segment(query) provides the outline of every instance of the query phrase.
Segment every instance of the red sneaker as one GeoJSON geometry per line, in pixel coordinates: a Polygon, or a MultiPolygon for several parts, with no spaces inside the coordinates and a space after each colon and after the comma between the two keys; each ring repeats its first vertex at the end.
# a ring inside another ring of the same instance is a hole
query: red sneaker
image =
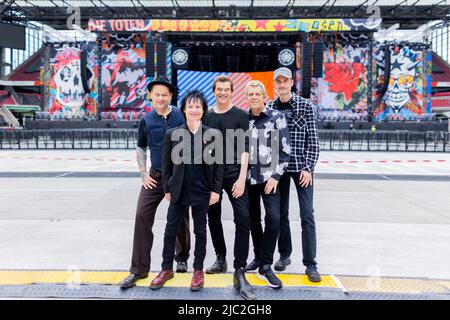
{"type": "Polygon", "coordinates": [[[164,286],[165,283],[169,280],[173,278],[174,276],[173,270],[162,270],[152,281],[150,287],[150,288],[154,290],[159,289],[164,286]]]}
{"type": "Polygon", "coordinates": [[[204,282],[204,274],[203,270],[194,270],[192,279],[191,284],[191,291],[198,291],[203,288],[204,282]]]}

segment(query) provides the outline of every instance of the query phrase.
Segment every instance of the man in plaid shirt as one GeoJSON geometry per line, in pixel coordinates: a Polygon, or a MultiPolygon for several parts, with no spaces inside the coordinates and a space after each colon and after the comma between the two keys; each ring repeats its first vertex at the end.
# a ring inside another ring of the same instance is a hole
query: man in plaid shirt
{"type": "Polygon", "coordinates": [[[317,124],[316,107],[308,100],[290,91],[294,83],[291,70],[283,67],[274,71],[274,87],[279,97],[268,103],[268,107],[279,110],[283,113],[288,123],[290,134],[290,144],[291,148],[289,164],[287,170],[279,180],[279,187],[281,202],[280,233],[278,241],[280,260],[275,263],[275,270],[282,271],[291,263],[290,257],[292,250],[292,245],[289,221],[289,205],[290,179],[292,178],[295,184],[299,201],[302,232],[302,241],[303,263],[306,267],[306,273],[311,282],[321,282],[321,276],[317,269],[316,254],[316,231],[313,204],[313,172],[319,156],[319,142],[317,124]]]}

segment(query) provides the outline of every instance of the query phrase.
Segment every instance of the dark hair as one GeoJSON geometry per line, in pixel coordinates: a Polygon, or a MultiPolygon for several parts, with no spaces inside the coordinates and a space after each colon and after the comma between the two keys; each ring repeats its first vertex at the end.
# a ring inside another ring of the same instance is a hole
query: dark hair
{"type": "Polygon", "coordinates": [[[188,92],[187,92],[182,99],[181,104],[181,112],[182,110],[184,116],[186,117],[185,112],[186,104],[192,101],[198,101],[202,104],[203,110],[202,121],[208,110],[208,107],[206,99],[204,95],[201,91],[197,90],[192,90],[188,92]]]}
{"type": "Polygon", "coordinates": [[[217,82],[221,82],[225,83],[228,82],[230,83],[231,91],[232,93],[233,91],[233,81],[227,76],[219,75],[221,76],[217,76],[213,81],[213,86],[212,90],[213,92],[215,91],[217,82]]]}

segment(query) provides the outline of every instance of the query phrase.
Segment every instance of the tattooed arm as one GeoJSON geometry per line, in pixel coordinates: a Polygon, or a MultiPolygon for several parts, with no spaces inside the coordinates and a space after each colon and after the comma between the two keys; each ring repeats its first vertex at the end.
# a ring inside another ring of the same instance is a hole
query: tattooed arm
{"type": "Polygon", "coordinates": [[[147,156],[147,132],[146,123],[144,117],[140,121],[138,128],[138,138],[136,152],[137,161],[142,182],[142,186],[146,189],[150,188],[151,189],[156,186],[156,181],[152,178],[150,176],[146,168],[147,156]]]}
{"type": "Polygon", "coordinates": [[[151,189],[156,186],[156,180],[155,180],[151,177],[150,176],[146,168],[146,163],[147,159],[146,154],[146,149],[139,147],[136,148],[136,153],[139,170],[142,182],[143,187],[146,189],[151,189]]]}

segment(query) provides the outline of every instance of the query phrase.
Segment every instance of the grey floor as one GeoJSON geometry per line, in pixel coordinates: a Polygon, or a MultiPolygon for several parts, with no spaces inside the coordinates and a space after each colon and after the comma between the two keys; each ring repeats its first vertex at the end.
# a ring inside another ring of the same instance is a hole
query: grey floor
{"type": "MultiPolygon", "coordinates": [[[[450,279],[450,180],[431,181],[425,177],[450,177],[450,154],[322,152],[321,160],[330,162],[338,160],[343,163],[318,163],[318,177],[315,181],[315,209],[318,237],[318,255],[319,269],[323,274],[413,277],[425,277],[437,279],[450,279]],[[391,180],[374,179],[371,175],[392,174],[391,180]],[[396,179],[397,175],[409,175],[414,178],[408,180],[396,179]],[[364,163],[365,159],[379,160],[389,162],[364,163]],[[345,179],[345,175],[360,173],[357,178],[345,179]],[[339,172],[339,179],[332,176],[339,172]]],[[[17,172],[94,172],[91,177],[50,176],[44,177],[0,177],[0,269],[128,270],[130,262],[135,210],[140,180],[136,177],[96,177],[95,172],[135,172],[134,152],[129,151],[0,151],[0,173],[17,172]]],[[[287,268],[287,272],[304,272],[301,262],[301,230],[298,205],[293,185],[291,185],[290,213],[294,247],[293,264],[287,268]]],[[[154,228],[155,242],[152,254],[152,270],[158,270],[161,262],[162,240],[168,203],[164,200],[158,210],[154,228]]],[[[234,229],[230,202],[225,198],[223,219],[228,249],[228,260],[231,265],[234,229]]],[[[212,242],[208,240],[208,255],[205,263],[209,265],[214,260],[212,242]]]]}

